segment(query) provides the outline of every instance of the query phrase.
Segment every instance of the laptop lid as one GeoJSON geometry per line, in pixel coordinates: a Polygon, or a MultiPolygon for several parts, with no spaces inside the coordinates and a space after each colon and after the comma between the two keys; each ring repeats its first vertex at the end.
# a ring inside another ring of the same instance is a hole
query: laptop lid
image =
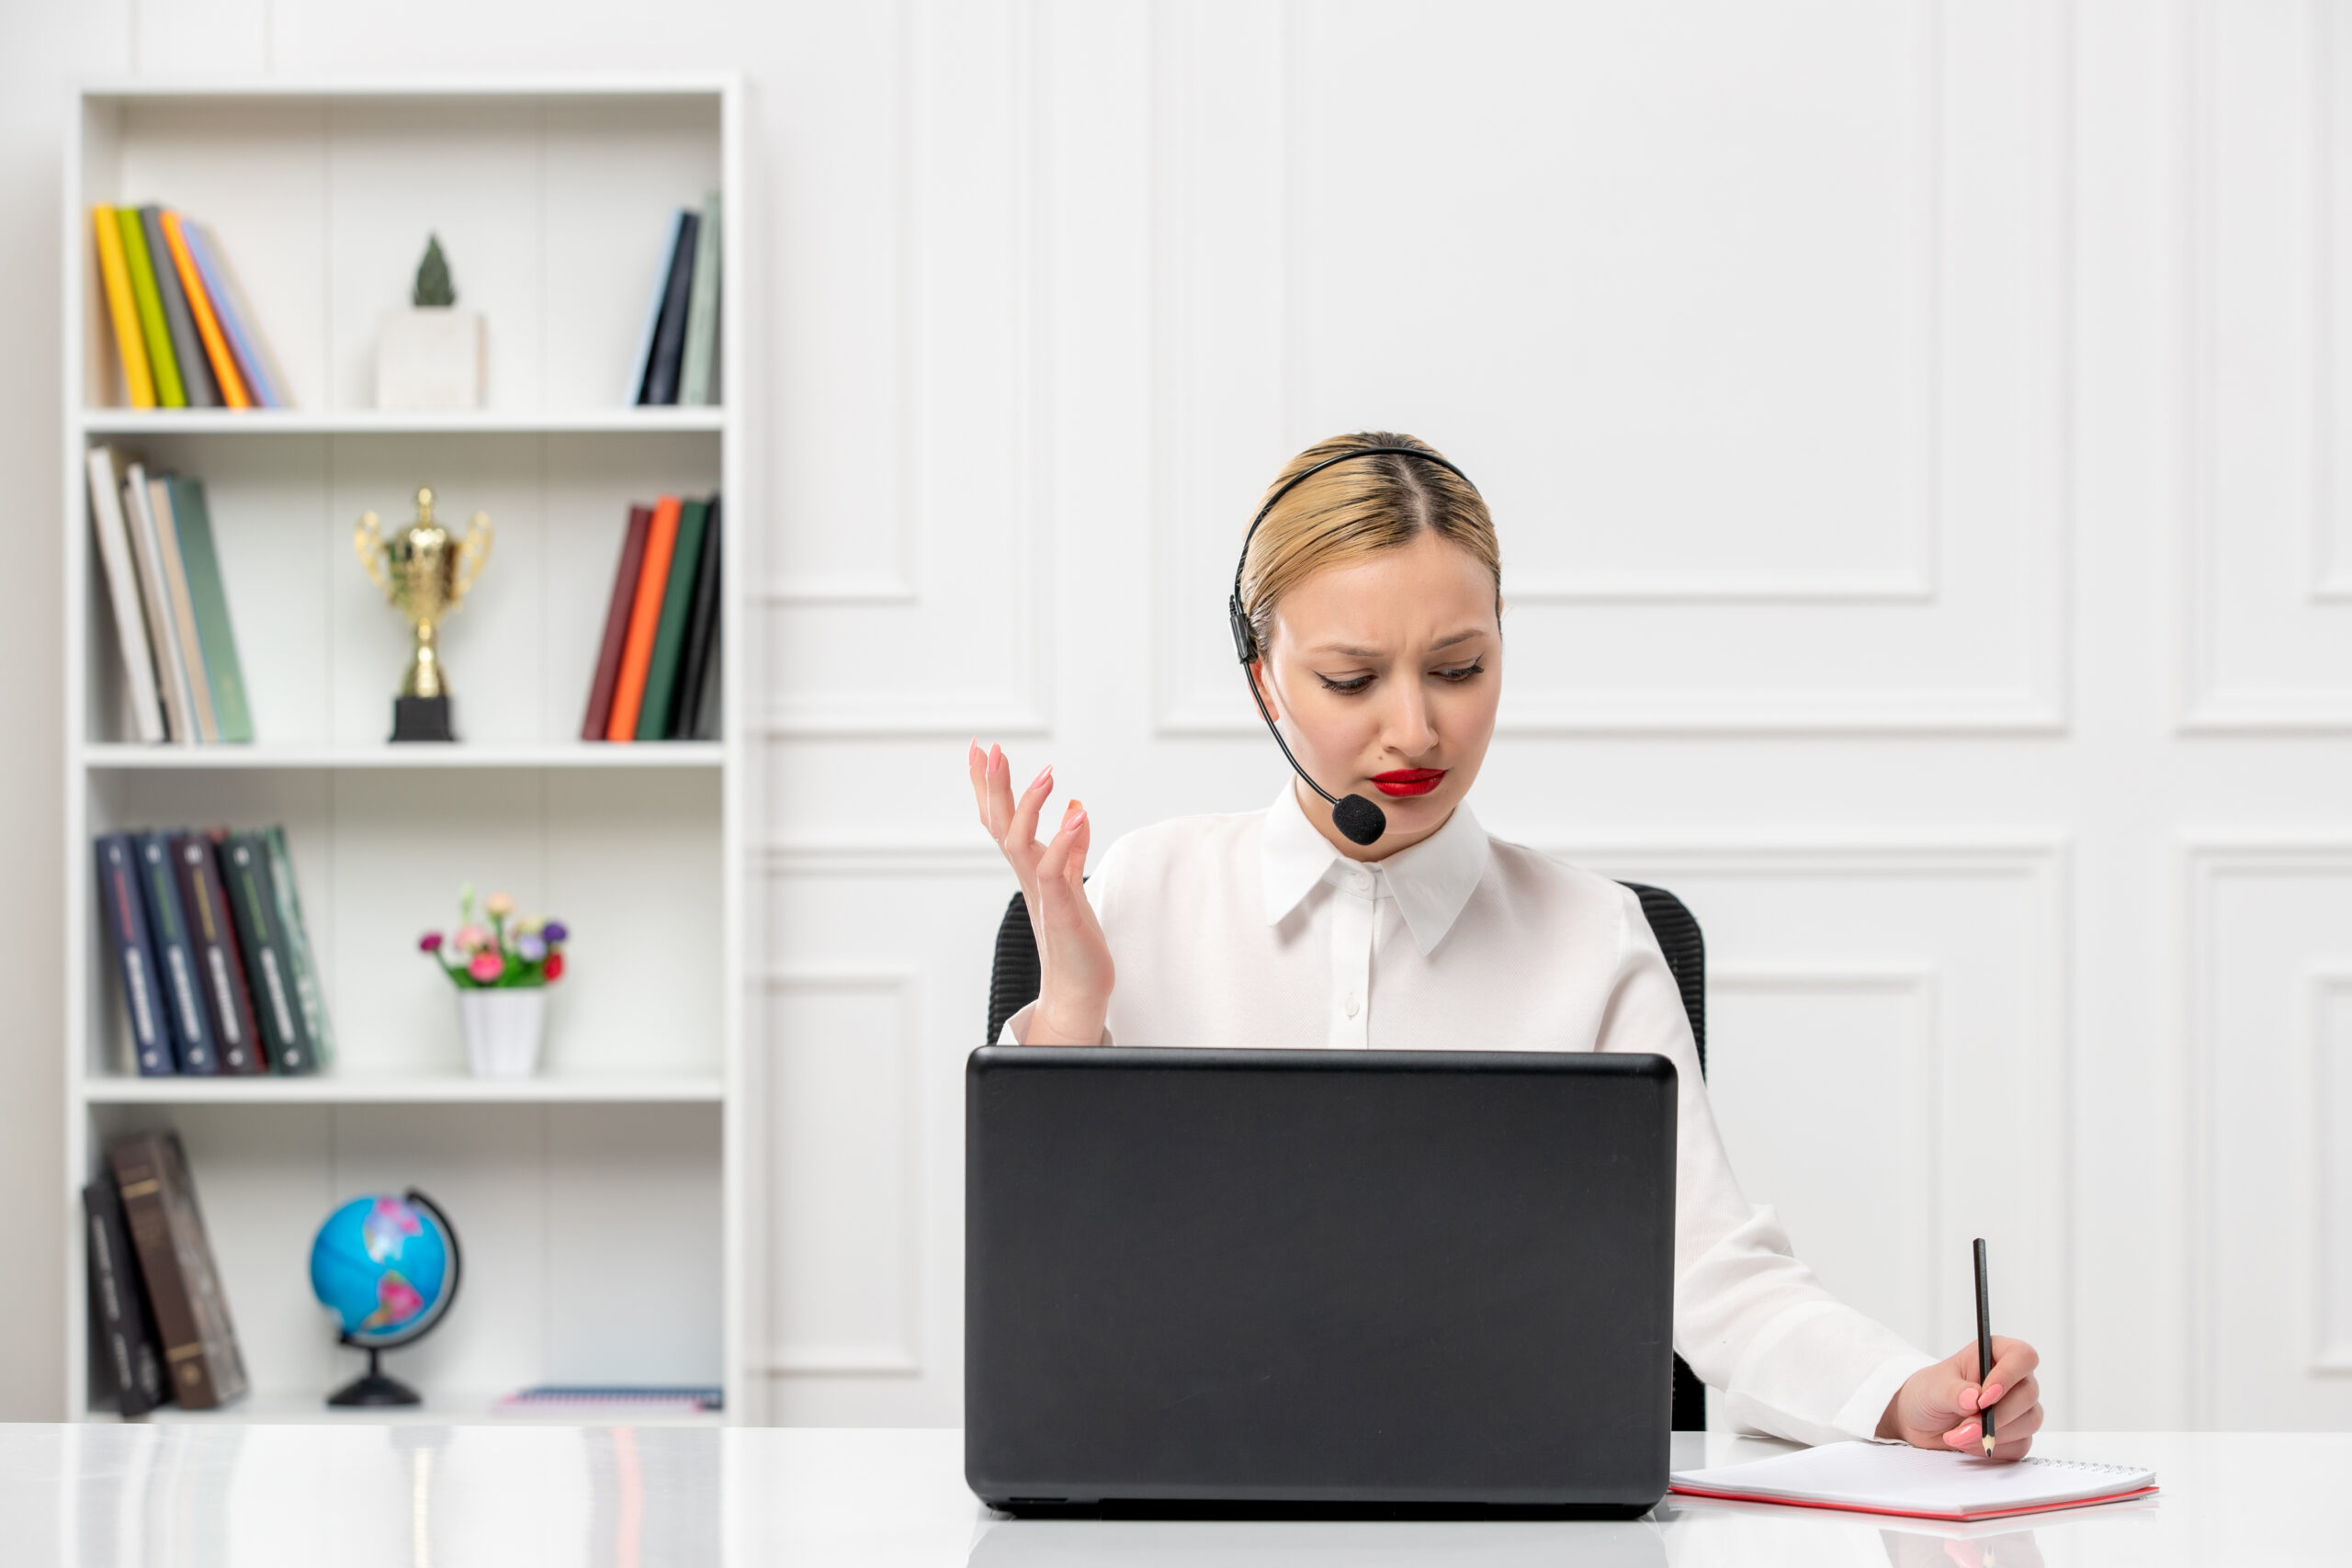
{"type": "Polygon", "coordinates": [[[966,1478],[983,1501],[1012,1509],[1125,1501],[1646,1507],[1667,1489],[1677,1073],[1654,1055],[982,1047],[969,1057],[967,1078],[966,1478]]]}

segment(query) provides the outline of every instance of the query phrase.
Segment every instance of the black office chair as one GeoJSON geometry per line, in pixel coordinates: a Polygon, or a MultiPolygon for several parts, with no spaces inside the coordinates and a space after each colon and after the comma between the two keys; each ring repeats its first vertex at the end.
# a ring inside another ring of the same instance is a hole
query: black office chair
{"type": "MultiPolygon", "coordinates": [[[[1661,888],[1626,882],[1636,894],[1678,987],[1692,1032],[1702,1076],[1705,1070],[1706,1048],[1703,939],[1697,920],[1676,896],[1661,888]]],[[[1001,1039],[1006,1021],[1039,995],[1041,968],[1023,897],[1016,891],[1006,908],[996,937],[989,995],[987,1043],[1001,1039]]],[[[1679,1431],[1705,1429],[1704,1386],[1679,1355],[1673,1359],[1672,1427],[1679,1431]]]]}

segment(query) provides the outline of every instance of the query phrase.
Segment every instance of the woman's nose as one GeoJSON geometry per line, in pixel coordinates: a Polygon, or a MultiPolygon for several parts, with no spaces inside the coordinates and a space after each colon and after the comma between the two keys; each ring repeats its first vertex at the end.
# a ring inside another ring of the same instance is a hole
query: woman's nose
{"type": "Polygon", "coordinates": [[[1389,749],[1408,757],[1426,754],[1436,743],[1438,738],[1427,697],[1417,682],[1402,682],[1390,684],[1390,701],[1384,715],[1383,739],[1389,749]]]}

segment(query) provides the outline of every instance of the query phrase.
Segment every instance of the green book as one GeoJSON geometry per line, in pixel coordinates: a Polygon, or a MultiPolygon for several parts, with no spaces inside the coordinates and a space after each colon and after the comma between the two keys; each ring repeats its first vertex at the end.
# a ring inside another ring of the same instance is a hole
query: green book
{"type": "Polygon", "coordinates": [[[662,740],[667,732],[669,715],[677,696],[678,681],[700,555],[707,528],[709,502],[688,500],[682,504],[678,532],[649,664],[635,739],[640,741],[662,740]]]}
{"type": "Polygon", "coordinates": [[[323,989],[308,936],[288,842],[282,827],[272,825],[262,833],[276,910],[292,971],[297,1003],[312,1046],[315,1066],[322,1068],[332,1065],[334,1055],[334,1035],[324,1003],[323,989]]]}
{"type": "Polygon", "coordinates": [[[720,196],[715,189],[707,196],[697,232],[678,400],[682,405],[710,405],[718,401],[715,360],[720,290],[720,196]]]}
{"type": "Polygon", "coordinates": [[[139,209],[124,206],[116,210],[142,336],[151,362],[160,407],[186,408],[188,400],[179,374],[139,209]]]}
{"type": "Polygon", "coordinates": [[[175,477],[168,479],[172,515],[182,558],[204,663],[203,676],[209,687],[220,739],[225,742],[251,742],[254,729],[209,518],[202,481],[195,478],[175,477]]]}

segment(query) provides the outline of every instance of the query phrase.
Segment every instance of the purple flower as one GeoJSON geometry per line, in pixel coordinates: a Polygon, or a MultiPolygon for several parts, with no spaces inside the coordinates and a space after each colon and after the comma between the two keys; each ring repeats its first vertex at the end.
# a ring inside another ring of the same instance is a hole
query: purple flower
{"type": "Polygon", "coordinates": [[[552,919],[546,922],[540,933],[548,943],[559,943],[569,939],[568,928],[560,921],[552,919]]]}
{"type": "Polygon", "coordinates": [[[428,953],[437,953],[441,948],[444,939],[442,933],[435,931],[428,931],[422,936],[419,942],[419,951],[428,953]]]}
{"type": "Polygon", "coordinates": [[[548,950],[546,942],[537,933],[524,933],[515,942],[516,952],[526,962],[537,962],[545,957],[548,950]]]}

